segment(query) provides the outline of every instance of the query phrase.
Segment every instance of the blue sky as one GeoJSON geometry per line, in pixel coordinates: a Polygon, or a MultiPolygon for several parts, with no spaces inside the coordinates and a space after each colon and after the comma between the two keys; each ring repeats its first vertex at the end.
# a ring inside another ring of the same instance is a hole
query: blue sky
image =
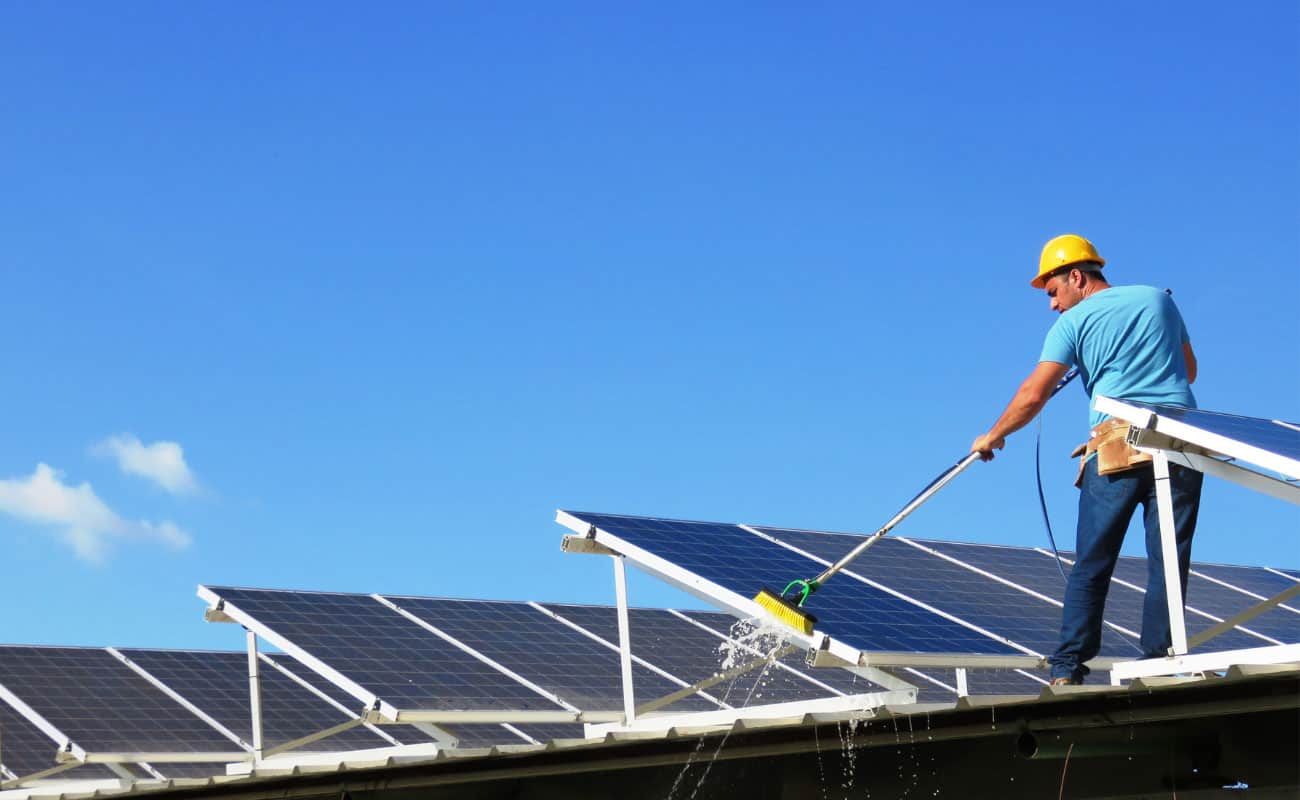
{"type": "MultiPolygon", "coordinates": [[[[1098,243],[1113,281],[1173,288],[1200,358],[1202,407],[1300,420],[1300,360],[1294,294],[1300,233],[1300,77],[1295,4],[1107,3],[1054,12],[1039,5],[874,7],[867,4],[507,3],[278,4],[261,7],[206,3],[11,5],[0,35],[5,111],[0,127],[0,323],[6,327],[8,384],[0,460],[8,512],[0,516],[2,642],[238,648],[237,631],[202,623],[196,583],[539,600],[612,601],[605,561],[560,554],[556,508],[870,532],[986,430],[1035,361],[1052,312],[1028,283],[1047,237],[1077,231],[1098,243]]],[[[907,536],[1044,546],[1034,488],[1032,429],[1023,431],[994,463],[974,467],[897,530],[907,536]]],[[[1194,553],[1199,560],[1297,567],[1295,507],[1210,480],[1194,553]]],[[[1075,501],[1067,452],[1086,432],[1086,397],[1074,386],[1046,410],[1045,479],[1059,538],[1072,541],[1075,501]]],[[[645,577],[632,585],[639,604],[681,603],[680,597],[645,577]]]]}

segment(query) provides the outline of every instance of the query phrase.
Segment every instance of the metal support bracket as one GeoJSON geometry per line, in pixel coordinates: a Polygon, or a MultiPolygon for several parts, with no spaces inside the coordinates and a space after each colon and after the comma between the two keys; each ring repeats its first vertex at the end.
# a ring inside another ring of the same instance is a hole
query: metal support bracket
{"type": "Polygon", "coordinates": [[[1177,656],[1186,655],[1188,649],[1176,538],[1176,528],[1170,483],[1169,460],[1164,450],[1156,450],[1153,454],[1153,464],[1160,530],[1161,553],[1164,570],[1167,607],[1170,623],[1172,645],[1170,655],[1177,656]]]}
{"type": "Polygon", "coordinates": [[[636,715],[642,715],[657,710],[700,691],[730,680],[769,664],[782,657],[798,650],[795,646],[787,644],[779,647],[770,654],[753,659],[741,665],[718,673],[708,678],[664,696],[644,703],[636,708],[636,715]]]}
{"type": "Polygon", "coordinates": [[[632,659],[625,559],[619,555],[611,558],[613,565],[617,607],[620,664],[623,692],[623,707],[625,718],[625,724],[631,725],[637,714],[633,681],[632,659]]]}
{"type": "Polygon", "coordinates": [[[618,554],[608,547],[588,537],[569,535],[565,535],[561,542],[561,550],[566,553],[616,556],[618,554]]]}
{"type": "Polygon", "coordinates": [[[263,718],[262,697],[262,685],[257,637],[255,632],[246,629],[247,657],[249,676],[250,707],[253,742],[253,759],[257,764],[262,761],[264,754],[263,718]]]}

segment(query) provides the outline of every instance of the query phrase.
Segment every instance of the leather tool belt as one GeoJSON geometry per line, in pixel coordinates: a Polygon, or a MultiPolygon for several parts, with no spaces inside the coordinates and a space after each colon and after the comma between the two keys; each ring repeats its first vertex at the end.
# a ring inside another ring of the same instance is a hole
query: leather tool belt
{"type": "Polygon", "coordinates": [[[1096,452],[1098,475],[1106,475],[1126,471],[1151,462],[1154,458],[1149,454],[1141,452],[1128,443],[1127,438],[1131,425],[1124,420],[1112,418],[1094,427],[1090,432],[1089,440],[1084,444],[1080,445],[1072,452],[1072,456],[1081,456],[1079,472],[1075,482],[1076,487],[1081,485],[1088,456],[1096,452]]]}

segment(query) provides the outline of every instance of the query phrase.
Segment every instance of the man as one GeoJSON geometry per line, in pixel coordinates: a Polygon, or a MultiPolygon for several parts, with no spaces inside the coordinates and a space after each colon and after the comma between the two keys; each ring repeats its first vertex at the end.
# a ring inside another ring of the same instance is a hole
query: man
{"type": "MultiPolygon", "coordinates": [[[[1197,374],[1197,362],[1181,316],[1168,293],[1144,286],[1111,286],[1101,274],[1105,262],[1089,240],[1072,234],[1055,237],[1044,246],[1033,287],[1045,290],[1052,310],[1061,315],[1047,334],[1039,362],[991,429],[974,441],[971,449],[987,461],[1005,444],[1005,437],[1029,423],[1042,409],[1069,367],[1077,365],[1089,398],[1102,395],[1114,398],[1196,407],[1190,387],[1197,374]]],[[[1091,414],[1092,433],[1081,469],[1076,561],[1066,587],[1060,642],[1050,660],[1052,685],[1080,684],[1089,671],[1085,663],[1097,655],[1100,646],[1105,598],[1127,526],[1138,505],[1143,506],[1148,560],[1148,576],[1140,644],[1144,658],[1165,655],[1171,645],[1155,486],[1150,457],[1138,453],[1124,442],[1127,426],[1093,410],[1091,414]]],[[[1192,539],[1199,507],[1202,474],[1173,464],[1170,469],[1181,583],[1185,594],[1192,539]]]]}

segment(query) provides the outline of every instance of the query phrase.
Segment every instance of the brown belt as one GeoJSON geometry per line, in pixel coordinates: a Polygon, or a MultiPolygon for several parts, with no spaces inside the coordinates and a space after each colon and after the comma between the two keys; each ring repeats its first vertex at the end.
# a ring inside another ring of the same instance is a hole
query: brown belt
{"type": "Polygon", "coordinates": [[[1090,432],[1089,440],[1085,444],[1078,446],[1072,453],[1072,457],[1082,455],[1079,472],[1075,485],[1080,487],[1088,457],[1095,452],[1097,456],[1098,475],[1106,475],[1126,471],[1153,461],[1151,455],[1139,451],[1127,442],[1127,438],[1131,425],[1124,420],[1112,418],[1094,427],[1090,432]]]}

